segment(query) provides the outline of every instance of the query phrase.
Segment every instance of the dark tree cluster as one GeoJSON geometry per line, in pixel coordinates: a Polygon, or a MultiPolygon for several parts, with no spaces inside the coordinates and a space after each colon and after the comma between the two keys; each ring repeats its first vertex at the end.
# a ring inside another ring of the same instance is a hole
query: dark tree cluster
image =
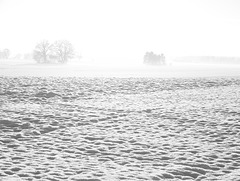
{"type": "Polygon", "coordinates": [[[8,49],[3,49],[5,50],[0,50],[0,59],[8,59],[10,55],[10,50],[8,49]]]}
{"type": "Polygon", "coordinates": [[[164,54],[155,54],[152,52],[146,52],[146,54],[144,56],[144,62],[145,64],[158,65],[165,65],[166,61],[165,63],[165,58],[164,54]]]}
{"type": "Polygon", "coordinates": [[[55,61],[53,62],[66,63],[69,59],[73,58],[74,52],[74,51],[73,47],[71,43],[65,40],[61,41],[56,41],[52,44],[51,44],[47,41],[43,41],[36,45],[35,49],[33,53],[33,58],[39,63],[49,63],[55,61]]]}

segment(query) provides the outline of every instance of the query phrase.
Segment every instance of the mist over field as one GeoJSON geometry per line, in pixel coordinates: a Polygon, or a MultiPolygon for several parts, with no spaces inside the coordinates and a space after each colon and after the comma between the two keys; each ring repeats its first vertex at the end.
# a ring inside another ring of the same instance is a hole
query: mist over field
{"type": "Polygon", "coordinates": [[[112,62],[103,62],[92,61],[88,59],[81,59],[81,61],[75,59],[70,61],[66,64],[37,64],[34,60],[1,60],[0,73],[1,76],[53,76],[68,77],[66,76],[75,77],[141,77],[169,78],[173,77],[177,78],[188,77],[214,77],[218,76],[223,77],[227,77],[240,76],[240,64],[225,62],[227,63],[209,62],[198,62],[190,61],[187,58],[186,61],[175,61],[174,59],[171,61],[167,61],[166,65],[163,66],[159,65],[147,65],[143,63],[143,60],[139,60],[139,62],[130,62],[126,64],[123,60],[123,62],[114,63],[114,58],[112,62]]]}
{"type": "MultiPolygon", "coordinates": [[[[76,52],[64,62],[59,61],[56,55],[49,54],[45,60],[43,58],[41,54],[43,52],[37,52],[39,57],[35,58],[33,53],[25,55],[19,54],[17,56],[11,55],[7,58],[0,58],[0,68],[1,70],[0,75],[5,76],[55,76],[98,77],[160,77],[158,78],[174,77],[178,78],[183,77],[203,77],[226,76],[228,77],[240,75],[240,57],[222,56],[173,56],[165,57],[163,53],[164,59],[162,60],[156,57],[145,57],[149,52],[141,55],[139,52],[138,57],[133,58],[125,56],[126,57],[107,57],[97,58],[87,57],[76,54],[76,52]],[[54,59],[51,58],[52,55],[54,59]]],[[[160,56],[160,54],[156,54],[156,56],[160,56]]]]}

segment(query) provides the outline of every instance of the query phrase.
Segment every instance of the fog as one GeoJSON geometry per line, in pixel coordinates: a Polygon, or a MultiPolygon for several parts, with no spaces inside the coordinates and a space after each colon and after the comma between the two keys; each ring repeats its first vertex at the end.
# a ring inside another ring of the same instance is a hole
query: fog
{"type": "Polygon", "coordinates": [[[1,61],[0,72],[0,76],[38,76],[49,77],[47,76],[62,77],[115,77],[126,78],[133,77],[138,78],[143,77],[166,78],[178,78],[201,77],[231,77],[240,76],[240,64],[217,64],[185,63],[169,62],[163,66],[158,66],[146,65],[141,62],[137,63],[129,63],[128,65],[120,63],[111,63],[107,62],[103,63],[90,62],[86,61],[79,62],[74,60],[65,64],[38,64],[31,60],[26,61],[20,60],[7,60],[1,61]]]}
{"type": "Polygon", "coordinates": [[[227,61],[222,65],[212,65],[209,63],[214,63],[218,64],[218,60],[214,62],[198,61],[199,62],[186,61],[174,61],[176,57],[197,56],[236,57],[240,57],[239,46],[240,38],[239,34],[240,28],[240,14],[237,7],[239,7],[239,1],[235,0],[214,0],[210,1],[204,0],[200,1],[196,0],[149,0],[115,1],[105,0],[101,1],[93,0],[88,1],[68,0],[53,0],[49,1],[45,0],[0,0],[0,20],[2,24],[0,36],[0,51],[6,49],[10,49],[10,56],[9,60],[0,60],[1,75],[27,75],[46,76],[44,75],[61,76],[148,76],[161,77],[184,76],[227,76],[238,75],[237,66],[231,65],[226,65],[227,61]],[[37,64],[34,59],[24,60],[21,58],[15,58],[19,55],[31,54],[35,48],[37,44],[44,40],[54,43],[57,40],[67,40],[73,45],[75,54],[82,58],[79,60],[74,59],[63,65],[57,64],[37,64]],[[151,51],[158,54],[164,54],[167,62],[165,66],[153,66],[143,65],[143,58],[145,53],[151,51]]]}

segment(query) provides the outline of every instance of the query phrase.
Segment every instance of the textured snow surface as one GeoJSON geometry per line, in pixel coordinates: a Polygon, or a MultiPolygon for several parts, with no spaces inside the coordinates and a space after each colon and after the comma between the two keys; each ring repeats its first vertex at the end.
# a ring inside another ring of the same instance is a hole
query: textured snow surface
{"type": "Polygon", "coordinates": [[[171,78],[167,79],[155,78],[56,78],[10,77],[0,77],[0,180],[62,180],[85,181],[124,180],[128,181],[135,180],[193,180],[197,181],[206,180],[239,180],[240,174],[240,78],[171,78]]]}

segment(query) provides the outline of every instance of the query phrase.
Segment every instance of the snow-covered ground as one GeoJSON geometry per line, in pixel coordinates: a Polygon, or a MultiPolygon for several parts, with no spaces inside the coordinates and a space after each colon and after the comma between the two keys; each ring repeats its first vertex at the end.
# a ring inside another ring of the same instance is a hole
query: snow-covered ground
{"type": "Polygon", "coordinates": [[[134,64],[124,65],[111,63],[81,62],[70,62],[64,65],[54,64],[49,65],[37,64],[32,61],[10,60],[0,61],[0,180],[87,180],[91,181],[108,180],[199,180],[237,180],[240,176],[240,134],[240,113],[239,109],[240,101],[240,67],[236,65],[223,65],[175,64],[158,67],[134,64]]]}
{"type": "Polygon", "coordinates": [[[81,77],[160,77],[164,78],[175,77],[211,77],[220,76],[224,77],[228,76],[240,76],[240,65],[224,64],[188,64],[184,63],[180,64],[174,63],[169,64],[166,66],[150,66],[144,65],[140,63],[130,64],[126,65],[112,62],[113,63],[102,63],[87,61],[78,62],[76,61],[70,62],[67,64],[37,64],[32,60],[27,61],[19,60],[0,60],[0,76],[48,76],[81,77]]]}
{"type": "Polygon", "coordinates": [[[198,181],[211,180],[238,180],[240,176],[240,122],[240,78],[229,78],[217,77],[205,78],[101,78],[61,77],[0,77],[0,180],[73,180],[77,181],[134,180],[194,180],[198,181]]]}

